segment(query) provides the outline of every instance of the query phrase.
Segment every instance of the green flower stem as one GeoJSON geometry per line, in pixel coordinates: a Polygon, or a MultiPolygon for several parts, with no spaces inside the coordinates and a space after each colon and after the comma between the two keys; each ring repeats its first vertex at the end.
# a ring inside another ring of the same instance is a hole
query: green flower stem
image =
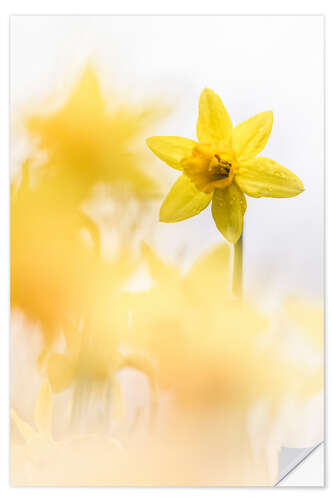
{"type": "Polygon", "coordinates": [[[233,276],[232,289],[235,296],[242,299],[243,289],[243,232],[239,239],[234,245],[234,249],[233,272],[233,276]]]}

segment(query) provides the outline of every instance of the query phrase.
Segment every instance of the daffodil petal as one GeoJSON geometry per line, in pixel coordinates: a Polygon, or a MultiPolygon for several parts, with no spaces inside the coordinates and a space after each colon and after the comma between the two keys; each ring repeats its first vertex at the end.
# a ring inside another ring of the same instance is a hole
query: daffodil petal
{"type": "Polygon", "coordinates": [[[301,180],[291,171],[270,159],[262,157],[258,157],[247,161],[241,162],[238,173],[234,179],[242,191],[248,195],[254,197],[263,197],[282,198],[293,197],[304,191],[304,186],[301,180]]]}
{"type": "Polygon", "coordinates": [[[36,426],[39,432],[47,435],[51,437],[52,431],[52,394],[50,385],[48,380],[44,380],[41,384],[37,400],[34,412],[34,417],[36,426]]]}
{"type": "Polygon", "coordinates": [[[175,183],[164,201],[160,209],[160,221],[165,222],[178,222],[199,214],[204,209],[205,209],[212,199],[212,193],[205,193],[198,190],[184,173],[175,183]]]}
{"type": "Polygon", "coordinates": [[[225,108],[219,96],[210,89],[204,89],[200,96],[199,103],[199,114],[197,124],[197,136],[200,143],[207,144],[211,144],[218,149],[222,143],[229,143],[232,133],[232,123],[228,113],[225,108]]]}
{"type": "Polygon", "coordinates": [[[258,114],[236,126],[233,130],[232,135],[232,143],[234,152],[237,158],[240,160],[254,157],[262,151],[266,144],[270,135],[273,123],[273,113],[270,111],[266,111],[258,114]]]}
{"type": "Polygon", "coordinates": [[[147,139],[146,142],[148,146],[155,155],[170,166],[179,170],[183,170],[180,163],[182,159],[191,155],[193,148],[196,144],[196,142],[192,140],[186,138],[174,136],[154,136],[147,139]]]}
{"type": "Polygon", "coordinates": [[[225,238],[231,243],[236,243],[242,234],[243,224],[243,217],[246,210],[246,200],[243,194],[234,182],[229,185],[229,186],[223,189],[215,189],[212,204],[212,213],[216,226],[225,238]]]}

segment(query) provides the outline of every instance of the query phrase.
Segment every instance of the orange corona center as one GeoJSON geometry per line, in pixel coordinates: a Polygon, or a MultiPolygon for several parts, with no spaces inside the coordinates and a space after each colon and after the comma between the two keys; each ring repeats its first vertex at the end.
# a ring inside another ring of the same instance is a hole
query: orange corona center
{"type": "Polygon", "coordinates": [[[210,145],[206,145],[198,144],[193,148],[191,156],[183,159],[182,162],[183,171],[199,190],[208,193],[213,191],[217,188],[223,189],[230,185],[234,177],[237,168],[230,148],[226,147],[225,150],[216,152],[210,145]]]}

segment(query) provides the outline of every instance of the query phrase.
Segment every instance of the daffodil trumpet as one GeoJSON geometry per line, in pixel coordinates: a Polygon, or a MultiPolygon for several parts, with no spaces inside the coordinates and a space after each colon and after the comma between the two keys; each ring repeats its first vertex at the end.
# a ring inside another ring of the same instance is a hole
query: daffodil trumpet
{"type": "MultiPolygon", "coordinates": [[[[147,139],[147,144],[151,151],[171,167],[181,171],[181,175],[171,189],[160,209],[160,222],[178,222],[197,215],[212,202],[211,210],[214,221],[218,229],[229,242],[235,245],[240,239],[243,229],[243,220],[247,205],[245,195],[257,198],[261,197],[282,198],[295,197],[304,190],[303,182],[292,172],[269,158],[256,156],[264,149],[270,135],[273,123],[273,113],[269,111],[260,113],[233,128],[231,119],[219,96],[210,89],[204,89],[199,98],[199,113],[196,130],[198,142],[178,136],[155,136],[147,139]]],[[[242,248],[241,242],[235,249],[235,259],[234,288],[240,292],[242,277],[242,268],[241,264],[242,248]]]]}

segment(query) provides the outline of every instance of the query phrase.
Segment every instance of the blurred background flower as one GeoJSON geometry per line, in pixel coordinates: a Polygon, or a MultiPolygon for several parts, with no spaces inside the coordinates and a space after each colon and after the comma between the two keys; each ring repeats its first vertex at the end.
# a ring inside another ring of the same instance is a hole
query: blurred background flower
{"type": "Polygon", "coordinates": [[[149,167],[142,168],[144,155],[139,151],[135,153],[130,152],[131,143],[147,122],[158,116],[160,111],[156,106],[145,107],[140,113],[121,107],[119,103],[113,112],[107,111],[107,101],[103,100],[96,73],[87,66],[72,93],[60,110],[40,116],[29,117],[25,119],[29,131],[38,138],[39,148],[46,152],[46,161],[33,168],[35,160],[33,156],[23,163],[20,176],[14,179],[11,188],[11,250],[12,307],[21,308],[32,321],[40,321],[47,345],[64,329],[67,336],[72,324],[76,328],[92,298],[98,305],[101,300],[105,303],[111,289],[117,288],[122,280],[126,279],[133,269],[136,233],[152,199],[158,195],[159,185],[147,173],[149,167]],[[93,189],[104,183],[111,191],[109,209],[112,215],[109,225],[118,238],[113,262],[101,261],[101,230],[93,204],[93,189]],[[92,215],[88,215],[82,202],[89,202],[92,215]],[[132,215],[128,209],[131,204],[135,203],[135,213],[131,205],[132,215]]]}

